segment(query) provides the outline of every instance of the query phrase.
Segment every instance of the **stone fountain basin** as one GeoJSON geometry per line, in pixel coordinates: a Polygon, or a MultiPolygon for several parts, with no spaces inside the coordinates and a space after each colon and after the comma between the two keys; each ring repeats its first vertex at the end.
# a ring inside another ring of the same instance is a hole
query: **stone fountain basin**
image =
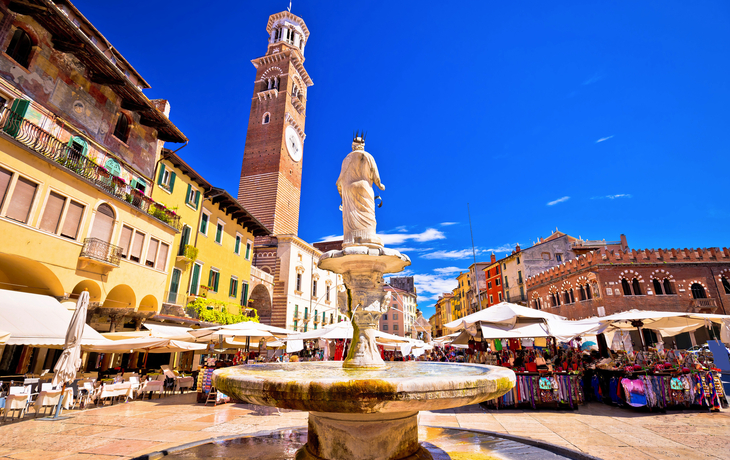
{"type": "Polygon", "coordinates": [[[341,362],[303,362],[299,363],[275,363],[244,365],[221,369],[214,372],[213,383],[218,390],[238,401],[260,405],[314,412],[368,414],[447,409],[481,402],[501,396],[514,386],[516,378],[514,372],[506,368],[484,365],[429,362],[387,362],[387,368],[378,370],[343,369],[341,362]]]}

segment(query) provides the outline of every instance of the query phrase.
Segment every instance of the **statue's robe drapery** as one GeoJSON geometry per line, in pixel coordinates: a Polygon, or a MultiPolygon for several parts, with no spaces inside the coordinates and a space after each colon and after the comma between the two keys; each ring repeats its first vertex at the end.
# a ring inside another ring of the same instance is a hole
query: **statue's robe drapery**
{"type": "Polygon", "coordinates": [[[378,241],[376,234],[376,225],[374,195],[372,184],[380,185],[380,178],[374,158],[367,152],[359,150],[350,153],[343,162],[341,172],[336,184],[342,198],[342,204],[344,239],[344,245],[362,242],[373,242],[378,241]]]}

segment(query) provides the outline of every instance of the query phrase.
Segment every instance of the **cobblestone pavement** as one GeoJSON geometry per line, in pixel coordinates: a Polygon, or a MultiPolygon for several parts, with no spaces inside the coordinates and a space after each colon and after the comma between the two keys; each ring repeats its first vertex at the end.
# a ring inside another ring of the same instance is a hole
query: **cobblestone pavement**
{"type": "MultiPolygon", "coordinates": [[[[55,422],[29,420],[0,426],[0,458],[46,460],[121,460],[187,443],[215,437],[259,433],[283,428],[306,427],[308,413],[241,404],[227,404],[214,407],[195,403],[195,393],[158,399],[137,401],[81,411],[66,412],[71,418],[55,422]]],[[[452,410],[421,412],[420,421],[421,426],[442,426],[493,431],[531,438],[574,449],[605,459],[730,459],[730,412],[726,410],[720,413],[694,412],[670,412],[666,414],[643,413],[592,403],[573,411],[486,410],[477,405],[452,410]]]]}

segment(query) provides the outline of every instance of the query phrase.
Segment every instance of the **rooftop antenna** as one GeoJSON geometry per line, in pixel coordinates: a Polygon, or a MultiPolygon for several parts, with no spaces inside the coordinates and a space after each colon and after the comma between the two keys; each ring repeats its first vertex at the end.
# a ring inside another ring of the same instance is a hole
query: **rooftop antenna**
{"type": "Polygon", "coordinates": [[[289,5],[289,7],[287,9],[288,12],[291,12],[292,5],[292,1],[290,0],[289,5]]]}

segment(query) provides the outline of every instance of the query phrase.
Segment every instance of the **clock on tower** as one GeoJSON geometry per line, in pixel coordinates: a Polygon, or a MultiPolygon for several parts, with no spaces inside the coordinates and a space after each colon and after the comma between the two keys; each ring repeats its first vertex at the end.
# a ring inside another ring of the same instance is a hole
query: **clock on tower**
{"type": "Polygon", "coordinates": [[[276,235],[287,234],[297,235],[301,184],[307,88],[313,84],[303,65],[304,59],[304,49],[309,36],[307,26],[301,18],[285,11],[270,16],[267,27],[269,38],[267,53],[262,57],[252,60],[256,73],[249,123],[247,132],[238,198],[239,202],[276,235]]]}

